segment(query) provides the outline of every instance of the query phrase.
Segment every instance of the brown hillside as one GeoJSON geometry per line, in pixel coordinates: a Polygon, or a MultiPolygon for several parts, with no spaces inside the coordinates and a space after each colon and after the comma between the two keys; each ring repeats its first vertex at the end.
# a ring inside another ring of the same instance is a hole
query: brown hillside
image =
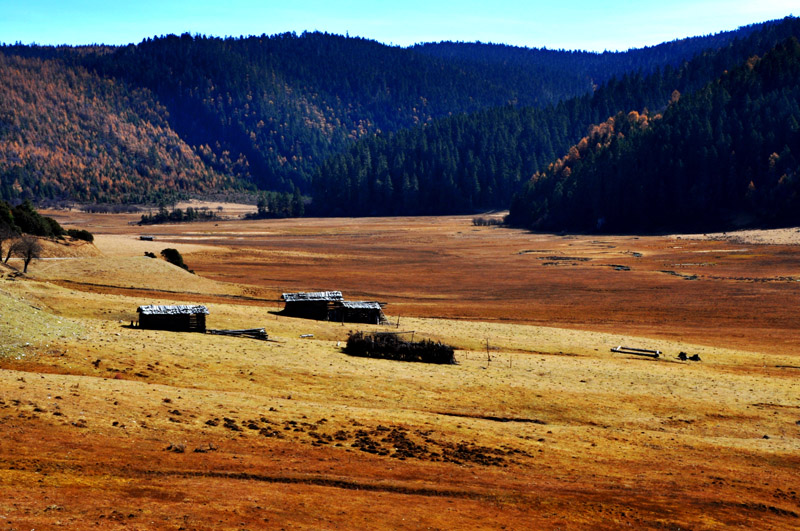
{"type": "Polygon", "coordinates": [[[0,131],[0,173],[7,173],[10,186],[17,192],[34,190],[39,197],[70,196],[79,200],[117,201],[172,191],[202,191],[220,188],[232,182],[230,178],[212,171],[168,125],[166,112],[146,90],[127,90],[115,81],[100,78],[80,68],[69,68],[57,61],[9,56],[0,53],[0,116],[7,125],[0,131]]]}

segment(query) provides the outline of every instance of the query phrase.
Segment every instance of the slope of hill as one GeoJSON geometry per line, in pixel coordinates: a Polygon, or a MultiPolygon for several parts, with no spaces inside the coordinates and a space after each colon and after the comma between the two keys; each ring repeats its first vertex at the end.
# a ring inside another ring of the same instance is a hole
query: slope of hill
{"type": "Polygon", "coordinates": [[[481,208],[507,208],[514,192],[535,173],[544,169],[583,137],[590,125],[604,122],[608,117],[634,109],[663,109],[676,90],[687,95],[756,54],[763,54],[788,37],[800,35],[800,20],[790,18],[765,27],[718,50],[701,54],[678,68],[668,66],[647,76],[637,73],[613,79],[589,95],[565,101],[545,109],[504,107],[450,117],[410,130],[364,138],[345,153],[327,160],[314,177],[314,198],[324,199],[315,203],[316,213],[336,215],[425,214],[468,212],[481,208]]]}
{"type": "Polygon", "coordinates": [[[543,229],[602,230],[710,229],[730,227],[733,218],[770,224],[800,223],[800,55],[800,43],[792,37],[761,58],[755,57],[690,96],[675,98],[662,116],[619,115],[593,131],[564,157],[534,176],[514,202],[509,219],[515,224],[543,229]]]}
{"type": "Polygon", "coordinates": [[[0,53],[0,197],[10,200],[21,197],[46,198],[70,197],[81,201],[153,199],[160,195],[180,191],[206,191],[233,185],[234,181],[230,176],[210,169],[199,157],[168,125],[166,109],[157,102],[149,91],[142,89],[128,89],[114,80],[102,79],[78,67],[68,68],[57,60],[22,57],[0,53]]]}
{"type": "MultiPolygon", "coordinates": [[[[509,112],[509,107],[540,108],[577,96],[589,97],[600,72],[616,73],[682,63],[704,46],[723,50],[736,38],[786,27],[785,21],[748,27],[733,32],[617,54],[531,50],[472,44],[433,45],[402,49],[367,40],[318,33],[288,34],[231,39],[184,35],[159,37],[124,47],[50,47],[4,46],[0,51],[6,73],[0,81],[4,110],[0,155],[1,195],[3,199],[69,197],[81,200],[130,201],[157,198],[165,192],[195,192],[244,186],[283,191],[311,191],[311,178],[329,156],[344,152],[359,139],[429,123],[453,115],[489,109],[487,117],[509,112]],[[43,95],[33,106],[33,94],[43,95]]],[[[540,162],[520,165],[507,176],[482,154],[478,174],[491,173],[497,184],[482,183],[481,198],[456,205],[506,204],[518,180],[523,180],[584,134],[587,123],[603,121],[630,99],[593,110],[591,122],[568,113],[553,119],[566,140],[553,139],[535,147],[540,162]]],[[[481,148],[504,160],[503,150],[515,150],[514,142],[504,143],[505,135],[481,148]]],[[[409,175],[422,181],[431,178],[418,167],[409,175]]],[[[625,87],[643,81],[638,74],[621,82],[625,87]]],[[[402,174],[392,183],[395,191],[402,189],[402,174]]],[[[424,199],[432,204],[441,195],[424,199]]]]}

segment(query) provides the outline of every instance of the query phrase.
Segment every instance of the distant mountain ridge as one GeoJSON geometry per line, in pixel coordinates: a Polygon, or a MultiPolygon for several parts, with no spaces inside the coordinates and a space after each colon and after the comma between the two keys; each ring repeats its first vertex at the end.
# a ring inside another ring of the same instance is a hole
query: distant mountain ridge
{"type": "Polygon", "coordinates": [[[557,50],[545,48],[527,48],[501,44],[457,42],[444,41],[437,43],[426,43],[415,45],[412,49],[424,54],[451,60],[459,59],[484,64],[520,65],[535,64],[542,67],[557,64],[559,69],[579,73],[596,85],[604,83],[614,77],[619,77],[627,73],[649,74],[668,65],[678,67],[683,62],[700,53],[707,53],[726,46],[735,38],[743,38],[776,22],[772,21],[742,27],[736,30],[709,35],[678,39],[653,46],[631,49],[623,52],[607,51],[600,53],[583,51],[557,50]]]}
{"type": "MultiPolygon", "coordinates": [[[[419,183],[431,180],[438,161],[415,166],[407,200],[441,205],[440,210],[467,209],[485,205],[505,207],[512,193],[540,166],[561,155],[568,145],[585,133],[586,125],[570,114],[577,106],[563,102],[590,99],[594,91],[618,94],[646,77],[640,73],[682,64],[703,49],[709,58],[738,40],[792,24],[792,20],[753,25],[731,32],[617,54],[592,54],[470,44],[432,44],[406,48],[390,47],[370,40],[317,33],[288,34],[231,39],[187,35],[159,37],[124,47],[59,47],[5,46],[0,48],[3,72],[0,83],[0,198],[16,201],[25,198],[71,198],[83,201],[156,201],[177,193],[204,193],[223,190],[263,189],[292,192],[296,188],[321,198],[321,190],[320,169],[335,166],[337,154],[347,153],[359,142],[383,141],[389,132],[404,135],[425,123],[435,129],[476,112],[488,117],[517,112],[524,116],[546,107],[563,108],[547,127],[559,131],[556,137],[531,130],[529,144],[501,146],[503,136],[516,137],[513,129],[482,145],[481,158],[495,149],[495,165],[480,163],[480,172],[493,172],[494,185],[483,185],[483,199],[464,202],[442,189],[431,195],[419,183]],[[503,160],[528,157],[527,153],[513,153],[517,147],[528,149],[542,161],[512,169],[503,160]],[[629,77],[598,86],[598,76],[623,73],[629,77]],[[31,98],[36,94],[47,94],[44,105],[31,98]]],[[[395,194],[403,187],[403,175],[394,176],[392,190],[364,164],[362,187],[385,195],[385,204],[398,205],[395,194]]],[[[616,113],[622,102],[593,110],[594,124],[616,113]]],[[[351,213],[371,213],[354,201],[351,213]]],[[[368,201],[373,192],[360,191],[361,201],[368,201]]],[[[411,212],[393,207],[375,212],[411,212]]],[[[428,205],[419,211],[434,212],[428,205]]],[[[405,161],[417,155],[405,153],[405,161]]]]}

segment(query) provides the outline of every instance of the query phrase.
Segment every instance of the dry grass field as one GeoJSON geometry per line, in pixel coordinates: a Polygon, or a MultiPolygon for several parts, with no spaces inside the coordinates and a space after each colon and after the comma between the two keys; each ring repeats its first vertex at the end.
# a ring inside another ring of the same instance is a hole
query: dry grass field
{"type": "Polygon", "coordinates": [[[800,525],[800,317],[800,249],[793,233],[659,237],[542,235],[491,227],[473,227],[468,217],[255,221],[137,227],[128,224],[136,216],[51,212],[60,222],[95,232],[95,246],[48,246],[48,259],[32,263],[27,277],[0,268],[0,529],[797,529],[800,525]],[[340,348],[351,329],[379,330],[383,327],[311,321],[275,315],[281,291],[341,289],[349,299],[382,300],[393,327],[455,345],[458,365],[438,366],[349,357],[340,348]],[[131,328],[139,304],[206,303],[210,328],[266,327],[272,341],[131,328]],[[177,247],[196,276],[142,254],[177,247]],[[652,359],[610,352],[617,344],[662,350],[662,358],[652,359]],[[678,361],[677,353],[700,354],[701,362],[678,361]],[[141,233],[155,235],[153,243],[137,239],[141,233]]]}

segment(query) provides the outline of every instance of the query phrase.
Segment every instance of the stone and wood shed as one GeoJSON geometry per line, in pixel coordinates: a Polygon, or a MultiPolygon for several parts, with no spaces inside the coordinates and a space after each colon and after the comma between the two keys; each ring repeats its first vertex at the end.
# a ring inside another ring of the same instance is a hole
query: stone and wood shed
{"type": "Polygon", "coordinates": [[[138,308],[140,328],[162,330],[206,333],[206,315],[210,314],[206,306],[198,305],[145,305],[138,308]]]}
{"type": "Polygon", "coordinates": [[[383,304],[375,301],[345,301],[341,291],[324,291],[316,292],[283,293],[282,297],[285,303],[285,308],[281,313],[288,316],[328,321],[378,324],[386,322],[386,318],[382,311],[383,304]]]}

